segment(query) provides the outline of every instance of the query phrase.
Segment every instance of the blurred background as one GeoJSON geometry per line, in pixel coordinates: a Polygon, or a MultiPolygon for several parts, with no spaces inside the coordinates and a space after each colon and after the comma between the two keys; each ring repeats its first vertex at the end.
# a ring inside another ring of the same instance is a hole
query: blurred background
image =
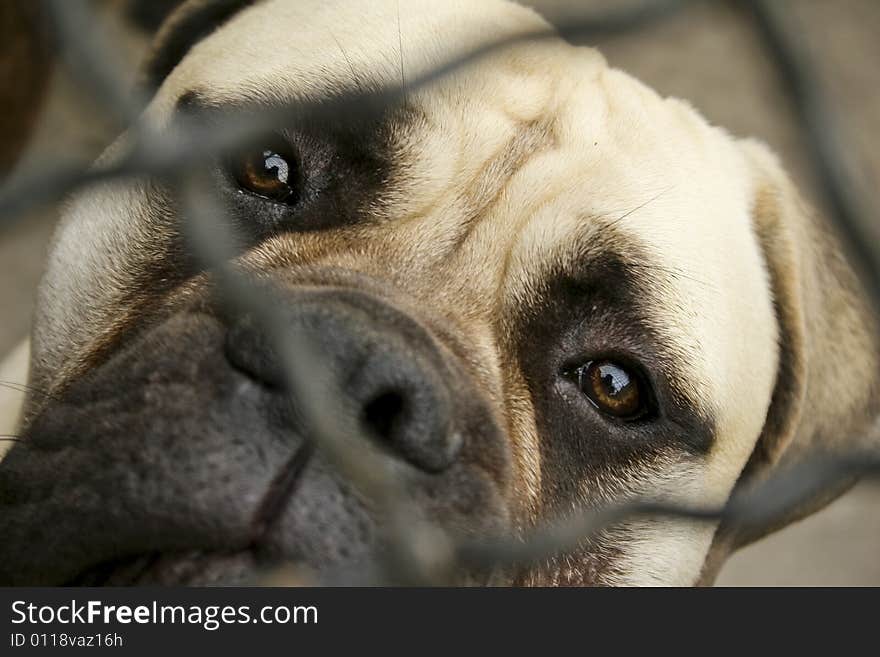
{"type": "MultiPolygon", "coordinates": [[[[780,155],[804,194],[821,208],[802,135],[794,121],[776,73],[748,15],[736,3],[705,0],[627,33],[591,39],[613,66],[624,69],[664,94],[687,99],[711,121],[738,136],[756,136],[768,142],[780,155]]],[[[0,180],[38,171],[42,163],[96,156],[122,130],[64,69],[63,54],[55,45],[32,0],[1,0],[0,5],[0,103],[5,117],[0,124],[0,180]]],[[[773,0],[784,8],[791,32],[811,58],[820,86],[837,118],[848,170],[858,195],[875,218],[879,209],[872,193],[880,184],[880,0],[773,0]]],[[[717,582],[722,585],[880,585],[880,484],[863,483],[819,513],[737,553],[727,564],[717,582]]],[[[30,214],[9,225],[0,226],[0,360],[28,334],[35,290],[57,211],[53,208],[30,214]]],[[[101,29],[119,48],[115,63],[133,77],[157,23],[175,0],[97,0],[101,29]]],[[[529,3],[555,22],[585,12],[620,11],[645,0],[535,0],[529,3]]],[[[0,406],[19,392],[0,387],[0,406]]]]}

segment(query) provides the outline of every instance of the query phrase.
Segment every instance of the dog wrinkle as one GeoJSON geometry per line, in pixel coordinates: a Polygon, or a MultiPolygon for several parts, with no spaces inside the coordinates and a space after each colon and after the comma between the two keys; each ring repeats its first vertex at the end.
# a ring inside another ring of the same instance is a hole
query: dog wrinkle
{"type": "Polygon", "coordinates": [[[459,197],[466,210],[463,225],[464,230],[457,237],[456,246],[460,246],[471,235],[482,218],[495,218],[491,212],[514,181],[518,172],[525,168],[527,164],[540,154],[558,146],[551,121],[534,121],[518,126],[516,132],[498,152],[490,156],[459,197]]]}

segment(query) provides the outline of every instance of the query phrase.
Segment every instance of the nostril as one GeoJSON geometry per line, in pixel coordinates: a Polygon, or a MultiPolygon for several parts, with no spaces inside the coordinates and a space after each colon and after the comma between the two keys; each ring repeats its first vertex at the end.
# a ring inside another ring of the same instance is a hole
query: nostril
{"type": "Polygon", "coordinates": [[[421,470],[433,473],[441,472],[451,465],[461,445],[461,437],[451,431],[449,414],[445,410],[447,406],[436,389],[413,389],[409,386],[404,388],[392,384],[378,387],[377,391],[365,396],[367,401],[361,405],[360,424],[366,433],[421,470]]]}
{"type": "MultiPolygon", "coordinates": [[[[446,375],[451,374],[429,335],[420,339],[393,325],[387,325],[346,304],[335,305],[317,300],[313,303],[298,303],[285,313],[291,331],[303,335],[314,349],[314,356],[327,375],[325,397],[346,420],[362,430],[363,435],[382,445],[390,456],[403,460],[425,472],[439,474],[455,462],[462,446],[462,435],[455,429],[452,397],[455,393],[446,375]]],[[[238,316],[231,321],[226,333],[225,357],[230,366],[273,394],[286,388],[285,373],[264,331],[250,316],[238,316]]],[[[304,419],[297,399],[292,399],[285,409],[285,419],[300,423],[304,419]]]]}
{"type": "Polygon", "coordinates": [[[361,420],[364,427],[377,437],[390,442],[394,442],[404,428],[408,407],[405,396],[397,390],[388,390],[379,394],[366,403],[363,408],[361,420]]]}

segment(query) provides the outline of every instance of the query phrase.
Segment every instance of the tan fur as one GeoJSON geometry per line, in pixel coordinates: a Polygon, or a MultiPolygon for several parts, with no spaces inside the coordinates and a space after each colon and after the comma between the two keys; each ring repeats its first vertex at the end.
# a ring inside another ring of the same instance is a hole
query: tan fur
{"type": "MultiPolygon", "coordinates": [[[[877,352],[855,281],[832,241],[815,229],[780,168],[758,146],[737,142],[680,101],[663,98],[622,72],[609,67],[597,52],[550,38],[502,50],[407,97],[408,119],[395,126],[396,158],[407,166],[388,186],[368,225],[322,233],[285,234],[267,241],[241,258],[244,265],[263,272],[305,265],[332,265],[375,275],[398,287],[439,326],[462,337],[471,373],[506,420],[517,473],[515,490],[523,527],[540,519],[552,500],[542,499],[541,439],[527,385],[511,347],[515,313],[537,300],[540,285],[552,269],[637,244],[649,255],[651,326],[674,346],[678,379],[690,403],[715,417],[715,444],[706,456],[681,456],[621,468],[614,481],[582,482],[585,488],[723,504],[750,461],[750,475],[770,471],[776,464],[863,430],[873,418],[877,352]]],[[[146,116],[156,127],[167,125],[177,98],[194,89],[213,103],[311,98],[341,86],[396,84],[402,73],[409,80],[492,38],[550,29],[533,12],[506,2],[457,0],[399,3],[394,0],[273,2],[246,9],[196,46],[162,85],[146,116]]],[[[42,290],[34,336],[33,381],[55,388],[89,364],[89,355],[113,342],[124,321],[135,321],[144,307],[143,276],[151,260],[160,256],[169,237],[168,218],[150,214],[150,187],[109,185],[73,200],[56,238],[42,290]]],[[[713,576],[703,565],[712,549],[714,526],[655,519],[628,523],[606,537],[605,551],[615,560],[606,584],[690,584],[713,576]]],[[[531,582],[578,583],[586,578],[575,558],[531,582]]],[[[749,540],[724,527],[711,554],[749,540]]]]}
{"type": "MultiPolygon", "coordinates": [[[[775,157],[761,144],[745,141],[742,147],[751,163],[756,187],[753,212],[755,228],[765,252],[780,329],[781,365],[768,418],[739,484],[745,487],[772,475],[774,471],[805,458],[838,454],[846,450],[877,449],[880,432],[877,425],[878,318],[865,302],[865,294],[831,230],[800,197],[775,157]]],[[[731,526],[721,526],[704,572],[703,582],[710,582],[730,552],[823,507],[855,482],[849,478],[804,504],[772,526],[743,529],[731,526]]]]}

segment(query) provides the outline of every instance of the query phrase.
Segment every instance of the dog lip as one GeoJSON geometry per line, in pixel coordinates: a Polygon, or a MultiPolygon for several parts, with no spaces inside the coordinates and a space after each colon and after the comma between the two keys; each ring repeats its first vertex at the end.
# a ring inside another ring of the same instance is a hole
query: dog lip
{"type": "Polygon", "coordinates": [[[252,522],[252,540],[248,548],[230,552],[197,550],[181,551],[153,551],[89,565],[63,584],[67,586],[128,586],[152,584],[165,585],[231,585],[243,583],[253,583],[263,569],[260,558],[262,542],[294,493],[303,472],[314,452],[313,446],[307,442],[294,452],[270,484],[252,522]]]}
{"type": "Polygon", "coordinates": [[[305,470],[314,453],[314,447],[312,443],[307,442],[295,450],[271,482],[260,503],[252,522],[253,545],[259,545],[265,538],[295,492],[305,470]]]}
{"type": "Polygon", "coordinates": [[[250,548],[233,552],[223,552],[194,550],[179,552],[153,552],[105,562],[90,566],[63,584],[65,586],[197,585],[229,585],[253,583],[263,569],[255,551],[250,548]]]}

